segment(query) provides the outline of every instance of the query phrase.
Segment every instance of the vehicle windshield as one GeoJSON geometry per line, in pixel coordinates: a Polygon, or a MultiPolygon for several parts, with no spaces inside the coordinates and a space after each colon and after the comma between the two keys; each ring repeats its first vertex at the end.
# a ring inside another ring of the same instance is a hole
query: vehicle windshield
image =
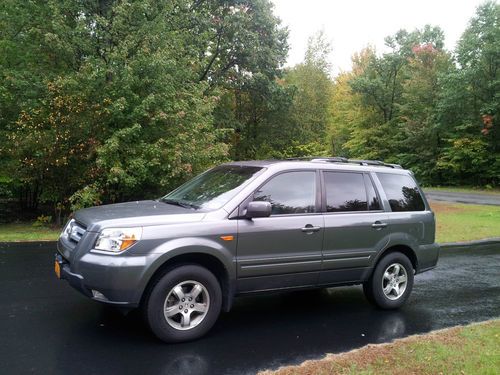
{"type": "Polygon", "coordinates": [[[219,209],[238,193],[262,168],[250,166],[224,165],[209,170],[199,175],[160,199],[160,201],[167,203],[195,209],[210,210],[219,209]]]}

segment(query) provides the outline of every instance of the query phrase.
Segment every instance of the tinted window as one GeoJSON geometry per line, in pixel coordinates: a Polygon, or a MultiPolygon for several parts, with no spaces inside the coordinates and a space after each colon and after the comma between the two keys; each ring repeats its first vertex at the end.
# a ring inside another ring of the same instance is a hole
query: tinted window
{"type": "Polygon", "coordinates": [[[283,214],[310,213],[315,211],[316,172],[312,171],[301,171],[299,172],[291,172],[283,173],[273,178],[258,190],[254,195],[254,200],[259,201],[269,201],[272,205],[272,215],[283,214]]]}
{"type": "Polygon", "coordinates": [[[371,178],[367,175],[365,175],[365,184],[367,188],[368,206],[369,210],[380,210],[381,208],[379,199],[375,191],[371,178]]]}
{"type": "Polygon", "coordinates": [[[379,179],[389,201],[392,211],[421,211],[425,210],[425,205],[414,180],[410,176],[393,174],[377,173],[379,179]]]}
{"type": "Polygon", "coordinates": [[[357,211],[365,211],[368,209],[366,192],[363,174],[361,173],[335,172],[325,172],[324,175],[326,194],[326,206],[328,212],[357,211]]]}

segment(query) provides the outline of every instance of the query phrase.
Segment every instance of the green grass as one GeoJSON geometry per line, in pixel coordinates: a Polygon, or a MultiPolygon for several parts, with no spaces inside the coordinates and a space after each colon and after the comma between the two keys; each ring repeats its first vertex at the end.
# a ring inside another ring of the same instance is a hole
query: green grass
{"type": "Polygon", "coordinates": [[[500,373],[500,320],[483,323],[433,332],[425,335],[409,337],[405,339],[397,340],[393,343],[367,346],[357,350],[337,355],[329,355],[322,360],[308,361],[298,366],[283,367],[276,371],[262,371],[259,375],[287,375],[368,374],[488,374],[495,375],[500,373]]]}
{"type": "Polygon", "coordinates": [[[0,224],[0,242],[30,241],[53,240],[57,240],[58,237],[61,231],[61,228],[33,227],[31,223],[15,223],[13,224],[0,224]]]}
{"type": "Polygon", "coordinates": [[[424,191],[430,190],[443,191],[457,192],[464,193],[470,193],[491,194],[500,195],[500,188],[497,187],[489,189],[485,188],[477,187],[448,187],[439,186],[435,187],[424,187],[424,191]]]}
{"type": "Polygon", "coordinates": [[[431,201],[431,206],[436,215],[437,228],[436,239],[438,243],[465,241],[496,237],[500,237],[500,206],[474,205],[431,201]]]}

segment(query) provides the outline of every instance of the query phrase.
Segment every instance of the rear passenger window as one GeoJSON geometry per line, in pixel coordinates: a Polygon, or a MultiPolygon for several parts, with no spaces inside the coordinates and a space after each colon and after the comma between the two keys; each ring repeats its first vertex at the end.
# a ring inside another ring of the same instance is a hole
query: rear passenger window
{"type": "Polygon", "coordinates": [[[376,173],[381,183],[391,207],[392,211],[396,212],[407,211],[421,211],[425,210],[425,205],[414,180],[409,176],[405,175],[382,173],[376,173]]]}
{"type": "Polygon", "coordinates": [[[309,213],[315,212],[316,182],[316,171],[298,171],[296,172],[288,172],[280,174],[273,178],[258,190],[254,194],[254,201],[267,201],[271,203],[272,207],[272,215],[288,214],[309,213]]]}
{"type": "Polygon", "coordinates": [[[327,212],[363,211],[368,211],[367,196],[363,174],[362,173],[346,172],[324,172],[324,176],[326,195],[326,206],[327,212]]]}

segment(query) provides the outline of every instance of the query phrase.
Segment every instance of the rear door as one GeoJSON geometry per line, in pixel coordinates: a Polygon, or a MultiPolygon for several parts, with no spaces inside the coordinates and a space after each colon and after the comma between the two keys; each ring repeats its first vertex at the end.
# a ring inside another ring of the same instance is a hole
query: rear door
{"type": "Polygon", "coordinates": [[[238,246],[237,250],[238,274],[238,292],[316,285],[321,267],[321,254],[323,235],[323,219],[320,209],[319,172],[308,169],[282,172],[272,177],[254,192],[252,199],[258,201],[269,201],[272,205],[272,214],[268,218],[238,219],[238,246]]]}
{"type": "Polygon", "coordinates": [[[323,170],[322,177],[324,192],[324,203],[323,207],[325,223],[322,270],[319,284],[332,284],[363,280],[372,258],[388,243],[389,239],[387,224],[388,215],[383,209],[380,197],[375,189],[370,174],[360,171],[333,171],[323,170]]]}

